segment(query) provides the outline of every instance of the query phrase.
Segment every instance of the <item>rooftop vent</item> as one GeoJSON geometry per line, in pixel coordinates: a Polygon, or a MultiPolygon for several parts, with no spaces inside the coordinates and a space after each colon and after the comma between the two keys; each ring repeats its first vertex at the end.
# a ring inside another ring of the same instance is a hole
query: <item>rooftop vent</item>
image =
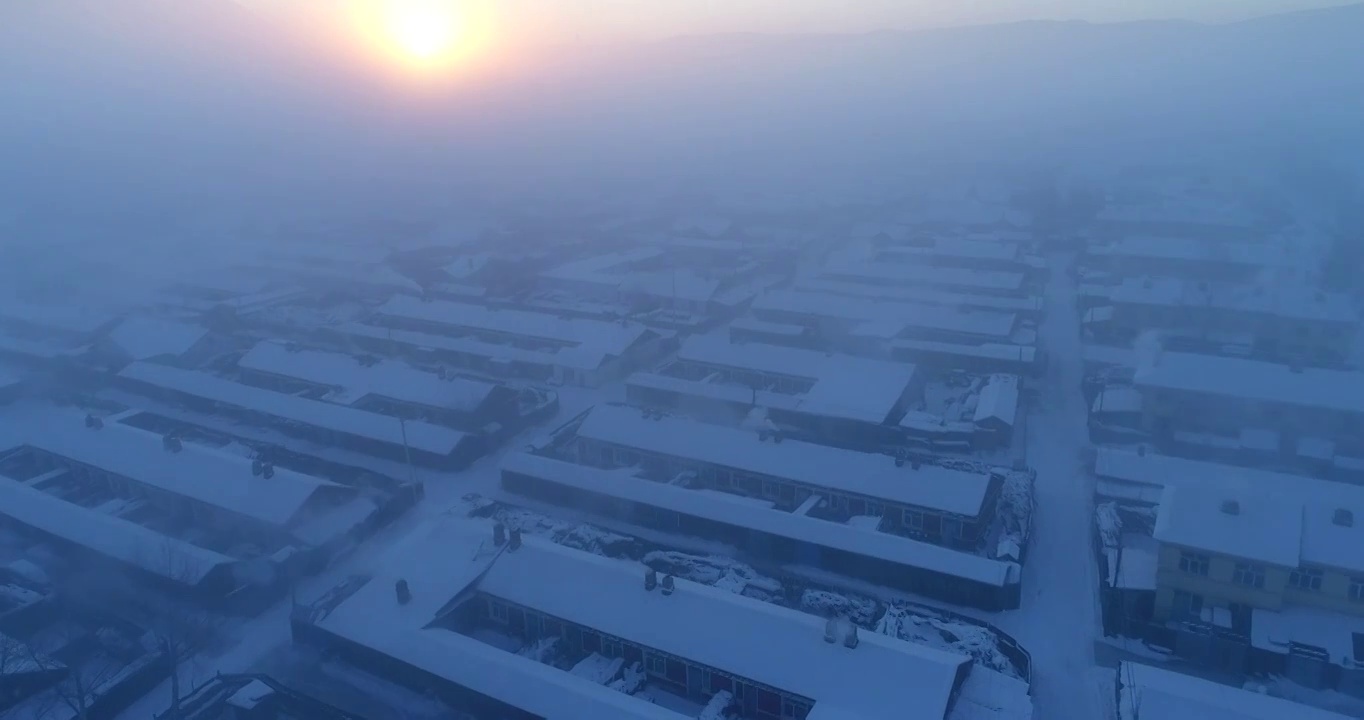
{"type": "Polygon", "coordinates": [[[268,480],[274,476],[274,472],[273,463],[256,458],[252,463],[252,474],[259,477],[263,477],[268,480]]]}
{"type": "Polygon", "coordinates": [[[1354,521],[1354,515],[1351,509],[1338,508],[1334,510],[1332,521],[1335,525],[1343,527],[1353,527],[1354,521]]]}
{"type": "Polygon", "coordinates": [[[499,522],[494,524],[493,529],[493,534],[494,544],[499,547],[505,545],[507,541],[506,536],[506,526],[499,522]]]}
{"type": "Polygon", "coordinates": [[[1239,516],[1240,512],[1240,503],[1236,500],[1223,500],[1220,506],[1221,513],[1231,516],[1239,516]]]}
{"type": "Polygon", "coordinates": [[[395,584],[395,593],[398,604],[405,605],[411,601],[411,592],[408,584],[405,579],[398,579],[395,584]]]}
{"type": "Polygon", "coordinates": [[[839,617],[831,615],[826,621],[824,632],[824,641],[831,644],[837,642],[838,639],[841,621],[839,617]]]}
{"type": "Polygon", "coordinates": [[[650,568],[646,570],[644,581],[644,587],[647,592],[654,590],[658,584],[658,579],[656,570],[650,568]]]}
{"type": "Polygon", "coordinates": [[[661,589],[663,596],[671,595],[675,590],[675,580],[673,575],[669,574],[663,577],[661,583],[661,589]]]}
{"type": "Polygon", "coordinates": [[[103,425],[103,420],[90,414],[87,414],[84,421],[85,427],[96,430],[102,429],[103,425]]]}
{"type": "Polygon", "coordinates": [[[183,443],[179,438],[172,434],[169,434],[163,437],[163,448],[167,451],[173,453],[179,453],[183,448],[183,443]]]}
{"type": "Polygon", "coordinates": [[[509,551],[514,551],[520,548],[522,544],[522,535],[520,529],[511,529],[509,535],[509,542],[508,547],[509,551]]]}

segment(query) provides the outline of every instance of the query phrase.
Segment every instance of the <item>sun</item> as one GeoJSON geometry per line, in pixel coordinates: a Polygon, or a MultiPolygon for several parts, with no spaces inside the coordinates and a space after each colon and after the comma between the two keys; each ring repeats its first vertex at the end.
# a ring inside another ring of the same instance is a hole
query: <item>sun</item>
{"type": "Polygon", "coordinates": [[[459,17],[453,0],[386,0],[383,11],[384,25],[383,31],[398,51],[417,61],[426,62],[434,61],[454,52],[459,36],[459,17]]]}
{"type": "Polygon", "coordinates": [[[381,55],[398,61],[410,69],[429,71],[445,71],[466,63],[481,50],[487,39],[487,19],[483,0],[358,0],[356,19],[363,34],[381,55]]]}

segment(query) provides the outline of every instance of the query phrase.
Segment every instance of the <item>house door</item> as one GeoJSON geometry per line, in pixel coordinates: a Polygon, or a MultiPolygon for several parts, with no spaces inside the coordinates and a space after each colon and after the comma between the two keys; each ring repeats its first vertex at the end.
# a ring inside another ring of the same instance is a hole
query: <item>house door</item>
{"type": "Polygon", "coordinates": [[[703,670],[695,666],[688,665],[687,672],[687,686],[688,694],[694,697],[701,696],[705,693],[703,681],[705,672],[703,670]]]}

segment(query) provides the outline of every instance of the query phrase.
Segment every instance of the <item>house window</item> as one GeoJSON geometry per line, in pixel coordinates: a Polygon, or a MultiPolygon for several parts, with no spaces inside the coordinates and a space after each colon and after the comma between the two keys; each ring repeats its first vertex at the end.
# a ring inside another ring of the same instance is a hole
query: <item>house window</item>
{"type": "Polygon", "coordinates": [[[756,705],[757,709],[761,713],[766,713],[770,715],[777,715],[781,712],[782,701],[781,697],[772,691],[763,689],[757,691],[756,705]]]}
{"type": "Polygon", "coordinates": [[[1351,601],[1358,602],[1364,602],[1364,576],[1356,576],[1351,578],[1348,594],[1351,601]]]}
{"type": "Polygon", "coordinates": [[[1298,568],[1291,572],[1289,579],[1289,585],[1294,588],[1303,591],[1318,592],[1322,589],[1323,575],[1323,571],[1318,569],[1308,568],[1298,568]]]}
{"type": "Polygon", "coordinates": [[[906,528],[912,531],[923,532],[923,515],[917,511],[907,509],[903,511],[903,521],[906,528]]]}
{"type": "Polygon", "coordinates": [[[508,621],[508,607],[500,602],[489,600],[489,613],[492,620],[497,622],[504,623],[508,621]]]}
{"type": "Polygon", "coordinates": [[[1246,563],[1237,563],[1233,575],[1233,581],[1238,584],[1258,589],[1262,589],[1265,584],[1265,571],[1264,566],[1246,563]]]}
{"type": "Polygon", "coordinates": [[[666,677],[667,673],[667,660],[662,656],[650,653],[646,657],[646,671],[650,674],[662,677],[666,677]]]}
{"type": "Polygon", "coordinates": [[[709,674],[709,687],[711,692],[730,691],[732,694],[734,687],[734,683],[732,679],[724,675],[713,672],[709,674]]]}
{"type": "Polygon", "coordinates": [[[621,642],[613,638],[602,637],[600,654],[608,658],[623,657],[621,642]]]}
{"type": "Polygon", "coordinates": [[[601,651],[601,636],[594,632],[588,631],[582,632],[582,639],[581,646],[583,651],[589,653],[595,653],[601,651]]]}
{"type": "Polygon", "coordinates": [[[811,706],[802,701],[789,698],[784,698],[782,708],[782,718],[788,718],[794,720],[805,720],[810,712],[811,706]]]}
{"type": "Polygon", "coordinates": [[[1206,576],[1208,575],[1210,561],[1207,555],[1182,550],[1179,562],[1179,569],[1184,572],[1195,575],[1206,576]]]}
{"type": "Polygon", "coordinates": [[[1173,615],[1176,617],[1187,618],[1196,618],[1200,616],[1203,608],[1203,599],[1201,595],[1194,594],[1179,590],[1174,591],[1173,608],[1173,615]]]}
{"type": "Polygon", "coordinates": [[[770,481],[762,481],[762,495],[766,498],[775,499],[779,496],[780,490],[777,483],[770,481]]]}
{"type": "Polygon", "coordinates": [[[563,630],[563,626],[559,621],[546,617],[542,620],[543,630],[543,635],[547,637],[557,637],[561,635],[563,630]]]}
{"type": "Polygon", "coordinates": [[[715,479],[718,487],[729,488],[735,484],[731,472],[727,469],[717,469],[715,472],[715,479]]]}

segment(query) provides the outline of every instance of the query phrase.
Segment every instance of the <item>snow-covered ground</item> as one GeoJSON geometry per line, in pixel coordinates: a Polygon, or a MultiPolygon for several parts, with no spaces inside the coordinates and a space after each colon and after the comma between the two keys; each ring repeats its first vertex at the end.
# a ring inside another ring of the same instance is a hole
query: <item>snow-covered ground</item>
{"type": "Polygon", "coordinates": [[[1024,567],[1022,608],[996,617],[994,622],[1017,639],[1031,654],[1036,720],[1102,720],[1113,705],[1102,692],[1102,671],[1096,667],[1094,645],[1100,629],[1095,562],[1092,550],[1093,482],[1082,461],[1088,443],[1085,402],[1081,392],[1082,366],[1074,283],[1065,269],[1067,258],[1053,257],[1047,296],[1046,318],[1040,329],[1041,341],[1050,359],[1040,401],[1028,426],[1028,461],[1037,473],[1035,485],[1036,509],[1028,561],[1024,567]]]}

